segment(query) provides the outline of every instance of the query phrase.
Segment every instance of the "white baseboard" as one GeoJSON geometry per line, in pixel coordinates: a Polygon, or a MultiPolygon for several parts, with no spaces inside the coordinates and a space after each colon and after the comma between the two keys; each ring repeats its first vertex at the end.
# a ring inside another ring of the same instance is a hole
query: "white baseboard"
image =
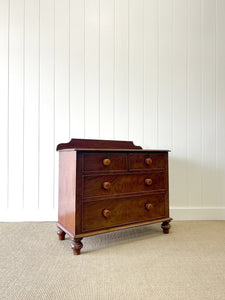
{"type": "Polygon", "coordinates": [[[34,222],[53,221],[57,221],[58,217],[58,211],[55,209],[19,209],[17,210],[7,209],[5,210],[0,210],[0,222],[34,222]]]}
{"type": "MultiPolygon", "coordinates": [[[[0,213],[0,222],[34,222],[53,221],[57,221],[58,215],[57,209],[20,209],[16,210],[8,209],[2,210],[1,208],[0,213]]],[[[204,207],[170,207],[170,216],[175,220],[225,220],[225,207],[208,207],[202,208],[204,207]]]]}
{"type": "Polygon", "coordinates": [[[225,207],[204,207],[206,208],[200,207],[171,207],[170,210],[170,217],[171,217],[175,220],[225,220],[225,207]]]}

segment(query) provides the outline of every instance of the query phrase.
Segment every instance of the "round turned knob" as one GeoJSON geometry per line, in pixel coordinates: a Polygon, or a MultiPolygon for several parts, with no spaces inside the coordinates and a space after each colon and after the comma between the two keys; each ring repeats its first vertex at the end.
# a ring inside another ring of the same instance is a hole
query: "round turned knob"
{"type": "Polygon", "coordinates": [[[111,214],[110,210],[106,209],[105,208],[102,212],[102,213],[105,218],[109,218],[110,214],[111,214]]]}
{"type": "Polygon", "coordinates": [[[150,210],[154,207],[153,206],[151,203],[146,203],[145,205],[145,209],[149,211],[150,210]]]}
{"type": "Polygon", "coordinates": [[[108,190],[109,189],[111,185],[110,182],[104,182],[103,184],[103,188],[106,190],[108,190]]]}
{"type": "Polygon", "coordinates": [[[146,158],[145,160],[145,164],[148,165],[150,165],[152,163],[152,159],[150,158],[146,158]]]}
{"type": "Polygon", "coordinates": [[[106,166],[110,165],[111,161],[111,160],[107,158],[103,160],[103,165],[106,166]]]}
{"type": "Polygon", "coordinates": [[[146,178],[145,181],[145,185],[149,186],[152,185],[152,179],[148,178],[146,178]]]}

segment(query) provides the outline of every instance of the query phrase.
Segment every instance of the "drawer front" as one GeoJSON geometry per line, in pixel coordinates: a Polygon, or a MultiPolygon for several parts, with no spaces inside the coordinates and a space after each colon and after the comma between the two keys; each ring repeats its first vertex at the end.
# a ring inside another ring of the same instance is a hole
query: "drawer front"
{"type": "Polygon", "coordinates": [[[153,153],[149,154],[129,154],[129,167],[131,170],[144,169],[153,169],[164,168],[165,164],[165,160],[166,156],[165,154],[160,154],[153,153]]]}
{"type": "Polygon", "coordinates": [[[165,189],[164,176],[164,172],[159,172],[157,173],[146,173],[119,175],[114,175],[84,176],[83,186],[84,194],[84,198],[87,198],[99,196],[104,196],[118,194],[129,193],[148,192],[154,190],[160,190],[165,189]]]}
{"type": "Polygon", "coordinates": [[[84,153],[84,162],[83,171],[100,171],[121,170],[126,170],[127,168],[127,157],[125,153],[120,154],[114,153],[109,153],[105,152],[103,153],[84,153]]]}
{"type": "Polygon", "coordinates": [[[165,216],[165,194],[154,194],[156,195],[142,196],[129,197],[118,199],[111,199],[99,201],[92,201],[83,203],[83,223],[82,225],[83,231],[88,231],[107,228],[122,225],[157,219],[165,216]]]}

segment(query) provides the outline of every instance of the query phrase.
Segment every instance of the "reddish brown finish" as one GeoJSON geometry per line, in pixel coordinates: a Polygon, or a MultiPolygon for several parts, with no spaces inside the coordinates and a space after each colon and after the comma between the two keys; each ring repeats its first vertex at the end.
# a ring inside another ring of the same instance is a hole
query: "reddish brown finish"
{"type": "Polygon", "coordinates": [[[85,202],[83,206],[83,231],[96,230],[120,225],[125,224],[141,222],[151,219],[161,218],[165,216],[165,194],[155,194],[153,195],[132,197],[110,199],[106,200],[85,202]],[[105,208],[110,211],[110,217],[106,219],[103,217],[102,212],[105,208]],[[146,202],[151,202],[153,209],[149,211],[146,210],[145,207],[146,202]]]}
{"type": "Polygon", "coordinates": [[[145,181],[145,185],[149,186],[152,185],[152,179],[150,178],[146,178],[145,181]]]}
{"type": "Polygon", "coordinates": [[[63,230],[59,228],[57,232],[59,239],[60,240],[65,240],[65,234],[66,234],[63,230]]]}
{"type": "Polygon", "coordinates": [[[108,190],[109,190],[111,185],[110,182],[104,182],[102,186],[103,186],[103,189],[108,190]]]}
{"type": "Polygon", "coordinates": [[[164,233],[168,233],[170,225],[168,191],[168,151],[144,150],[140,147],[134,146],[132,142],[87,140],[73,139],[69,143],[58,145],[57,149],[60,150],[59,161],[60,165],[59,172],[59,220],[57,224],[59,228],[58,233],[59,239],[65,239],[65,232],[71,237],[72,241],[71,247],[72,247],[74,254],[79,254],[82,247],[81,239],[86,236],[137,226],[159,222],[163,222],[162,226],[164,233]],[[105,144],[105,151],[103,147],[105,144]]]}
{"type": "Polygon", "coordinates": [[[170,233],[169,232],[170,227],[171,229],[171,225],[168,223],[171,221],[164,221],[161,225],[162,230],[163,228],[163,233],[166,234],[170,233]]]}
{"type": "Polygon", "coordinates": [[[102,213],[105,218],[109,218],[111,213],[110,210],[106,209],[104,209],[102,213]]]}
{"type": "Polygon", "coordinates": [[[102,140],[82,139],[70,139],[72,140],[68,143],[59,144],[57,147],[57,151],[67,149],[79,149],[83,148],[100,149],[141,149],[143,148],[139,146],[135,146],[132,141],[122,141],[102,140]]]}
{"type": "Polygon", "coordinates": [[[106,166],[110,165],[111,164],[111,160],[107,158],[103,160],[103,165],[106,166]]]}
{"type": "Polygon", "coordinates": [[[145,164],[149,166],[151,163],[152,165],[152,160],[149,156],[148,158],[145,158],[145,164]]]}
{"type": "Polygon", "coordinates": [[[165,160],[164,162],[165,153],[153,153],[149,152],[151,153],[143,153],[145,154],[139,153],[132,153],[129,155],[130,169],[130,170],[143,169],[155,169],[164,168],[165,166],[165,160]],[[150,161],[151,159],[151,163],[150,161]]]}
{"type": "Polygon", "coordinates": [[[58,198],[59,196],[58,211],[58,219],[59,223],[63,224],[69,231],[74,232],[75,228],[75,206],[76,184],[75,186],[76,178],[76,152],[72,151],[59,152],[59,193],[58,198]]]}
{"type": "Polygon", "coordinates": [[[152,209],[153,207],[154,206],[150,203],[146,203],[145,205],[145,209],[148,211],[152,209]]]}
{"type": "Polygon", "coordinates": [[[71,242],[72,240],[71,247],[73,250],[74,255],[80,255],[80,251],[83,246],[82,241],[81,243],[82,238],[73,238],[72,237],[71,242]]]}
{"type": "Polygon", "coordinates": [[[98,171],[104,171],[106,172],[114,170],[127,170],[127,162],[126,158],[127,158],[126,154],[122,153],[115,153],[103,152],[101,153],[84,153],[84,171],[88,172],[91,171],[95,172],[98,171]]]}
{"type": "Polygon", "coordinates": [[[109,175],[89,176],[84,176],[84,198],[94,198],[97,196],[107,196],[119,194],[130,193],[150,192],[154,190],[162,190],[165,188],[164,177],[164,172],[160,172],[158,173],[151,173],[153,174],[145,173],[134,174],[118,175],[109,175]],[[102,186],[107,183],[107,188],[102,188],[102,186]]]}

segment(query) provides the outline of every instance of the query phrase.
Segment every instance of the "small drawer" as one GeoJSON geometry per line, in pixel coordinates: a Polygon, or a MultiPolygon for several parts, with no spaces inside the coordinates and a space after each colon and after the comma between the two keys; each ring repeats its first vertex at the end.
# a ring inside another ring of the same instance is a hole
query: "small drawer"
{"type": "Polygon", "coordinates": [[[155,173],[140,173],[136,174],[110,175],[100,175],[96,176],[88,175],[84,176],[83,181],[84,198],[87,198],[99,196],[108,196],[116,194],[130,193],[147,192],[154,190],[160,190],[165,189],[164,172],[159,172],[155,173]]]}
{"type": "Polygon", "coordinates": [[[114,153],[110,153],[105,152],[101,153],[84,153],[83,159],[84,159],[83,171],[110,171],[115,170],[113,171],[126,170],[127,168],[127,158],[126,154],[122,153],[123,154],[114,153]]]}
{"type": "Polygon", "coordinates": [[[117,199],[113,199],[98,201],[93,201],[87,202],[83,204],[83,232],[88,231],[107,228],[115,226],[123,225],[131,223],[136,223],[161,218],[165,216],[165,194],[154,194],[156,195],[141,196],[129,197],[117,199]]]}
{"type": "Polygon", "coordinates": [[[166,156],[165,154],[160,154],[151,153],[147,154],[129,154],[129,166],[130,170],[145,169],[155,169],[164,168],[165,164],[165,160],[166,156]]]}

